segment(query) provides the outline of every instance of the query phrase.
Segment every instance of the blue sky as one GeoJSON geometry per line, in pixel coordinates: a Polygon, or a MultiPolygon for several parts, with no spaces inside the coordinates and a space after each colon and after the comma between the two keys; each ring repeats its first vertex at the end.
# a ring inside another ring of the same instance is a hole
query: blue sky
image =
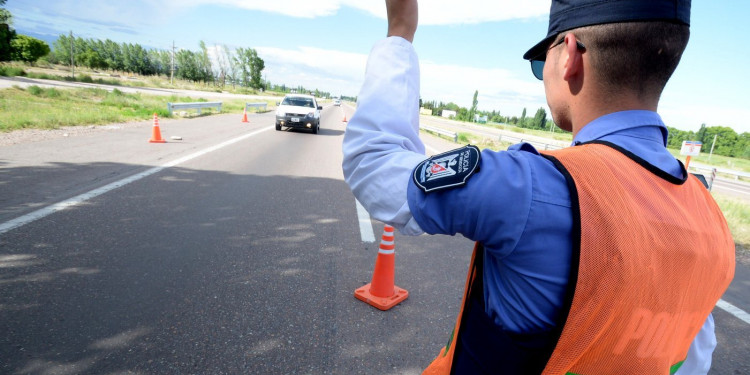
{"type": "MultiPolygon", "coordinates": [[[[13,27],[20,33],[54,36],[71,31],[77,36],[134,43],[153,48],[170,49],[173,40],[178,47],[198,51],[200,39],[208,45],[255,48],[266,63],[265,76],[272,82],[316,88],[336,94],[356,95],[362,83],[367,54],[374,43],[386,35],[385,2],[378,0],[139,0],[122,1],[36,0],[10,0],[5,4],[14,16],[13,27]]],[[[420,58],[422,78],[422,99],[452,102],[469,107],[475,89],[479,91],[479,109],[498,110],[504,115],[519,116],[524,107],[532,116],[538,107],[547,107],[542,84],[531,75],[528,62],[520,58],[523,53],[546,35],[549,1],[481,0],[422,0],[420,4],[420,24],[414,44],[420,58]]],[[[729,126],[739,132],[750,132],[750,107],[747,90],[750,80],[747,65],[750,60],[748,43],[750,3],[742,1],[693,1],[690,43],[675,74],[663,94],[659,110],[667,125],[686,130],[697,130],[701,124],[729,126]]]]}

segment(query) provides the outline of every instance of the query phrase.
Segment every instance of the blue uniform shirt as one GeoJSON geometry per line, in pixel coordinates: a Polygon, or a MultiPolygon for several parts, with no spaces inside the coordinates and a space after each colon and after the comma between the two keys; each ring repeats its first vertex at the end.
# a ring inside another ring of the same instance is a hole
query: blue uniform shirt
{"type": "MultiPolygon", "coordinates": [[[[569,191],[564,176],[529,144],[512,145],[507,152],[483,151],[480,172],[472,176],[465,186],[425,194],[412,182],[408,188],[408,202],[413,217],[424,231],[431,234],[462,234],[468,238],[483,243],[486,250],[484,288],[487,313],[500,325],[513,332],[545,331],[555,326],[555,319],[562,305],[570,271],[572,214],[569,191]]],[[[573,143],[601,140],[612,142],[632,152],[659,168],[677,177],[682,177],[679,163],[665,148],[667,130],[657,113],[646,111],[627,111],[606,115],[588,124],[577,136],[573,143]]]]}

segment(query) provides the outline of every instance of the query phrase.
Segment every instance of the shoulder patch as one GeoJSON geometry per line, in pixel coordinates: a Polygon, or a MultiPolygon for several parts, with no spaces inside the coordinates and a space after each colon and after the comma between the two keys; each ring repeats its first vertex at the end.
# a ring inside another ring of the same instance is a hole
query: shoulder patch
{"type": "Polygon", "coordinates": [[[431,157],[418,164],[413,173],[413,179],[416,185],[426,193],[439,190],[457,187],[465,184],[468,179],[475,173],[479,171],[479,167],[481,156],[480,150],[476,146],[468,145],[467,146],[440,154],[431,157]]]}

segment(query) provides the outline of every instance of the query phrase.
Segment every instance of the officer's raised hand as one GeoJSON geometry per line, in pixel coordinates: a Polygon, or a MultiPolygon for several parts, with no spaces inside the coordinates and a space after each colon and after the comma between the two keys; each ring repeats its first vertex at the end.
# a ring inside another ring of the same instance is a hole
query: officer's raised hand
{"type": "Polygon", "coordinates": [[[386,0],[387,13],[388,19],[388,37],[394,36],[398,36],[412,42],[416,31],[418,20],[418,7],[417,0],[386,0]]]}

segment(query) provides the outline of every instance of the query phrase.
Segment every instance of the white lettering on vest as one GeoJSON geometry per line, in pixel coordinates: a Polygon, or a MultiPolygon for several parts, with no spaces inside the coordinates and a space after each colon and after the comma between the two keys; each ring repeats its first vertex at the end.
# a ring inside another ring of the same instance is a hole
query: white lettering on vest
{"type": "Polygon", "coordinates": [[[692,341],[695,332],[689,330],[682,333],[676,332],[681,327],[685,327],[684,323],[688,323],[688,326],[700,325],[702,316],[701,312],[689,312],[677,315],[667,312],[656,313],[644,308],[639,308],[632,312],[631,317],[613,351],[613,355],[622,355],[629,346],[636,345],[635,350],[636,357],[645,358],[663,357],[672,355],[676,345],[681,342],[692,341]]]}

